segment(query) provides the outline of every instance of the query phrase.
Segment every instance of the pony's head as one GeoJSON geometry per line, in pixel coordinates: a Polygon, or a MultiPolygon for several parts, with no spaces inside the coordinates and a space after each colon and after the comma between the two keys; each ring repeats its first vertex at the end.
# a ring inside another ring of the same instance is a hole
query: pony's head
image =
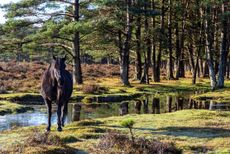
{"type": "Polygon", "coordinates": [[[59,87],[62,87],[64,82],[64,78],[63,76],[66,66],[65,64],[66,56],[64,58],[60,58],[53,56],[53,59],[51,65],[52,71],[53,69],[54,79],[56,80],[59,87]]]}

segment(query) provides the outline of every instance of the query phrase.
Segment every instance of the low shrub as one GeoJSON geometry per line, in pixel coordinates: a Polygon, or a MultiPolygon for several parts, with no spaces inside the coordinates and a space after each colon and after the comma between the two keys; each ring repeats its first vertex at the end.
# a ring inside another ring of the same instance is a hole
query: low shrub
{"type": "Polygon", "coordinates": [[[174,144],[172,143],[165,143],[153,140],[149,140],[142,138],[136,138],[134,142],[126,135],[119,133],[121,132],[115,131],[111,131],[106,134],[100,138],[100,139],[97,145],[96,145],[90,149],[90,152],[98,154],[112,154],[117,153],[134,154],[138,154],[142,153],[149,154],[157,154],[162,153],[175,154],[179,154],[183,152],[180,149],[176,148],[174,144]]]}
{"type": "Polygon", "coordinates": [[[99,88],[99,86],[95,84],[87,84],[82,86],[82,90],[84,94],[94,94],[98,92],[99,88]]]}
{"type": "Polygon", "coordinates": [[[105,93],[109,90],[107,88],[99,86],[100,85],[94,84],[87,84],[82,86],[82,90],[84,94],[96,94],[105,93]]]}
{"type": "Polygon", "coordinates": [[[0,85],[0,94],[6,94],[7,92],[7,91],[4,85],[0,85]]]}

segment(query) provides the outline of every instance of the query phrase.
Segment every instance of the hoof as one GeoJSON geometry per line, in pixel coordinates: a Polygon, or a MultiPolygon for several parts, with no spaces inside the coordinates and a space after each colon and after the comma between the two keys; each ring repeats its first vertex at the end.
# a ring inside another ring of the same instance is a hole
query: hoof
{"type": "Polygon", "coordinates": [[[62,127],[66,126],[64,125],[66,124],[62,124],[62,127]]]}
{"type": "Polygon", "coordinates": [[[50,127],[47,127],[46,130],[48,133],[50,131],[50,127]]]}
{"type": "Polygon", "coordinates": [[[57,131],[61,132],[63,130],[61,129],[63,128],[59,127],[58,126],[57,131]]]}

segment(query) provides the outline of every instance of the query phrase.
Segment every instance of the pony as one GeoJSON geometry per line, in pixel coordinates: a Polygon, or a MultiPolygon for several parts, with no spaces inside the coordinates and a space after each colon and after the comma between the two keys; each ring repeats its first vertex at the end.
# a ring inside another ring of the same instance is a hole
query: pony
{"type": "Polygon", "coordinates": [[[68,102],[72,94],[73,88],[73,80],[71,74],[65,69],[66,67],[65,60],[66,62],[66,56],[63,58],[56,58],[54,55],[51,63],[48,68],[44,73],[42,78],[41,87],[41,94],[44,100],[47,107],[48,119],[48,125],[46,129],[48,131],[50,131],[51,124],[52,108],[52,102],[56,101],[57,107],[57,123],[58,127],[57,129],[58,131],[62,131],[62,127],[64,127],[64,124],[65,120],[68,110],[68,102]]]}

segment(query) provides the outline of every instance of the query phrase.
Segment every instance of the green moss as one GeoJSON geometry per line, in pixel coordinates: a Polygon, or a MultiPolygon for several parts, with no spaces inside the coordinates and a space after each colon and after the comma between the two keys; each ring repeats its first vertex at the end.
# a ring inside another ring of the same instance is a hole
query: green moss
{"type": "Polygon", "coordinates": [[[0,115],[2,115],[14,113],[21,113],[25,112],[29,110],[33,110],[33,108],[29,107],[28,107],[14,103],[12,103],[8,101],[0,101],[0,115]]]}
{"type": "Polygon", "coordinates": [[[25,104],[29,102],[29,103],[34,102],[42,102],[43,100],[40,94],[36,93],[13,93],[11,94],[0,94],[0,100],[5,100],[13,102],[21,102],[25,103],[25,104]]]}
{"type": "Polygon", "coordinates": [[[209,99],[210,100],[214,100],[216,102],[221,102],[230,103],[230,97],[229,95],[230,91],[229,82],[225,83],[227,84],[225,88],[216,90],[214,91],[201,94],[196,94],[192,96],[194,99],[199,100],[205,100],[209,99]]]}
{"type": "Polygon", "coordinates": [[[93,102],[94,101],[94,97],[90,96],[87,96],[82,99],[82,103],[88,104],[93,102]]]}

